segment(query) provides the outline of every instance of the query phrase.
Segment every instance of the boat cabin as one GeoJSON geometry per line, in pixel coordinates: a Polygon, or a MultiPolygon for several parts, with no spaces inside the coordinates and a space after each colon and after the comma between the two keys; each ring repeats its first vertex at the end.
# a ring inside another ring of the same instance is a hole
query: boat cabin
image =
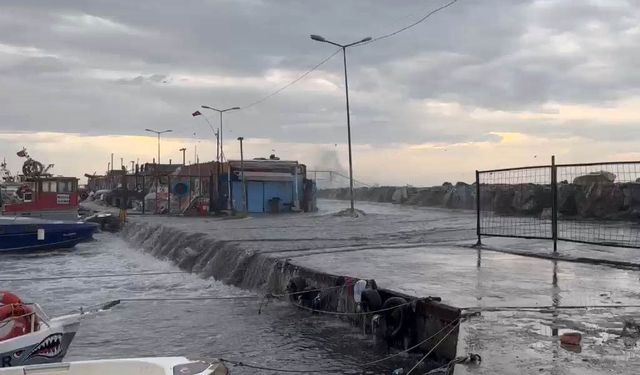
{"type": "Polygon", "coordinates": [[[61,220],[77,220],[79,200],[78,187],[78,179],[74,177],[46,176],[34,178],[24,178],[20,181],[2,186],[2,215],[9,216],[25,216],[61,220]]]}

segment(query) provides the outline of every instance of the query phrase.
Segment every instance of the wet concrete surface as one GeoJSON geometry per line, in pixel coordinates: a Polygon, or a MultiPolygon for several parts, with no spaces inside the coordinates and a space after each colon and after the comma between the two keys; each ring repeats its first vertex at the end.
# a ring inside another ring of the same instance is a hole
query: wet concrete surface
{"type": "MultiPolygon", "coordinates": [[[[357,203],[368,215],[359,218],[337,217],[331,214],[345,207],[345,202],[319,201],[319,213],[238,219],[143,217],[132,216],[130,220],[178,228],[186,232],[204,233],[213,240],[238,244],[239,251],[264,253],[323,271],[376,279],[379,286],[419,296],[441,296],[445,303],[461,307],[503,307],[623,305],[640,303],[640,272],[608,266],[542,259],[469,248],[475,241],[475,214],[469,211],[406,207],[387,204],[357,203]]],[[[635,373],[640,363],[640,347],[635,339],[621,336],[624,320],[640,319],[640,308],[601,308],[584,309],[554,309],[543,311],[506,311],[486,312],[463,323],[458,349],[459,354],[478,353],[484,358],[480,366],[456,365],[456,373],[491,374],[537,373],[568,374],[635,373]],[[583,343],[578,354],[560,346],[557,336],[567,330],[583,332],[583,343]]],[[[558,249],[567,259],[587,256],[636,261],[636,253],[627,250],[566,243],[558,249]]],[[[499,239],[485,239],[485,243],[497,250],[548,255],[551,244],[547,241],[499,239]]]]}

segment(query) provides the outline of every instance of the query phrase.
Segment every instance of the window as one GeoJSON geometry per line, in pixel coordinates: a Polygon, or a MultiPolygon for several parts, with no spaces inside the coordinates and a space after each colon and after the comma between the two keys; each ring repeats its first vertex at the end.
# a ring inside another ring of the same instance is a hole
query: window
{"type": "Polygon", "coordinates": [[[57,192],[57,185],[55,181],[45,181],[43,182],[42,183],[42,191],[45,192],[57,192]]]}
{"type": "Polygon", "coordinates": [[[60,193],[67,193],[71,191],[71,182],[69,181],[59,181],[57,184],[57,191],[60,193]]]}
{"type": "Polygon", "coordinates": [[[25,192],[23,196],[23,201],[26,202],[32,202],[33,200],[33,194],[30,190],[29,192],[25,192]]]}

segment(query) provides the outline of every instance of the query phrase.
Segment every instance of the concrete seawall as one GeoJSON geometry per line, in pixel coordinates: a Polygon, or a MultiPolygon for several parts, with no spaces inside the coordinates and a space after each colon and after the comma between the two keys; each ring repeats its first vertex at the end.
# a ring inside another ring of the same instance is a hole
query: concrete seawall
{"type": "MultiPolygon", "coordinates": [[[[311,267],[301,266],[285,256],[279,256],[277,252],[261,252],[255,238],[236,241],[217,238],[212,233],[191,227],[188,222],[199,219],[181,218],[159,218],[135,217],[122,230],[123,238],[158,258],[169,260],[185,271],[196,273],[204,277],[211,277],[229,284],[261,293],[285,293],[293,279],[304,279],[311,289],[328,289],[328,292],[316,293],[317,297],[323,301],[321,310],[336,312],[357,312],[353,295],[354,283],[358,278],[347,275],[338,275],[316,270],[311,267]]],[[[439,298],[416,300],[413,304],[403,307],[405,326],[401,333],[388,341],[392,346],[403,349],[424,341],[419,350],[425,352],[442,339],[450,326],[462,315],[458,308],[439,302],[439,298]]],[[[458,333],[457,327],[434,351],[433,359],[444,362],[454,359],[457,353],[458,333]]],[[[391,297],[400,297],[410,301],[416,297],[382,288],[376,289],[384,302],[391,297]]],[[[372,327],[372,316],[344,315],[348,320],[359,326],[372,327]]],[[[234,220],[211,220],[211,224],[232,222],[234,220]]],[[[270,238],[262,238],[266,243],[270,238]]],[[[305,251],[305,249],[294,249],[296,251],[305,251]]],[[[270,230],[267,225],[265,234],[270,230]]]]}

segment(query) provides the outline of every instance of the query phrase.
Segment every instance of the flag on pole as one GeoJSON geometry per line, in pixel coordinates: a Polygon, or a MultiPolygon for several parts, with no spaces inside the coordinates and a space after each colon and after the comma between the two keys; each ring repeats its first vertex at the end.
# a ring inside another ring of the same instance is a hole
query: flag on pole
{"type": "Polygon", "coordinates": [[[196,111],[192,113],[193,118],[194,117],[197,116],[202,115],[200,111],[196,111]]]}

